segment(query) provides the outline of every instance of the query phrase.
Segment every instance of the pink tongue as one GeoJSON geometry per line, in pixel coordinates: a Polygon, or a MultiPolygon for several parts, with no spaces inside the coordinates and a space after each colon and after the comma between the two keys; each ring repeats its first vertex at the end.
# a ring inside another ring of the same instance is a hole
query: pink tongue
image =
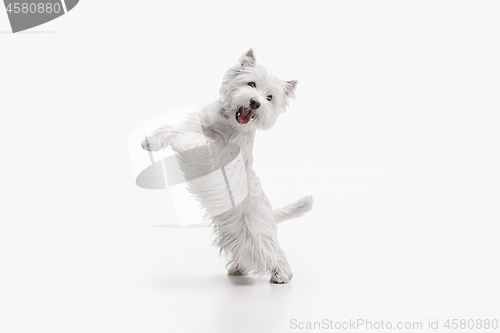
{"type": "Polygon", "coordinates": [[[242,124],[246,124],[250,121],[253,112],[251,110],[243,109],[238,117],[238,121],[242,124]]]}

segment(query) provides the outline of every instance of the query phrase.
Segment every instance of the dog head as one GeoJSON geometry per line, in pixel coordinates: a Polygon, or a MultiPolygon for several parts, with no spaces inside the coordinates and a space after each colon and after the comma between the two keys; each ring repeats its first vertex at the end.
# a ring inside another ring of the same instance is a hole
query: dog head
{"type": "Polygon", "coordinates": [[[240,57],[238,64],[228,70],[224,76],[222,85],[220,91],[220,101],[224,109],[223,114],[234,128],[242,130],[248,130],[257,128],[262,129],[269,129],[274,125],[279,114],[285,111],[288,106],[288,102],[290,98],[294,98],[295,89],[297,85],[297,81],[283,81],[276,77],[264,67],[256,63],[254,52],[250,49],[240,57]]]}

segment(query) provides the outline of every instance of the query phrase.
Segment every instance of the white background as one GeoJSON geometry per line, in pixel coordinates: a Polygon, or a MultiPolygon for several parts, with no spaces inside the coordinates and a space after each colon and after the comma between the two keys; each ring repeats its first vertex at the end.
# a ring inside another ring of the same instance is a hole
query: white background
{"type": "Polygon", "coordinates": [[[291,320],[305,321],[364,319],[387,322],[439,320],[441,326],[447,318],[500,319],[499,167],[500,5],[494,1],[454,1],[231,2],[83,1],[65,16],[23,33],[12,35],[6,13],[0,12],[1,207],[0,214],[0,331],[10,332],[288,332],[291,320]],[[271,131],[259,133],[255,145],[256,165],[273,206],[283,205],[310,193],[315,196],[315,208],[303,218],[285,223],[279,229],[280,241],[296,275],[289,285],[275,286],[260,278],[227,279],[222,259],[211,245],[210,228],[157,227],[173,223],[166,191],[143,190],[135,186],[128,154],[128,134],[144,121],[168,111],[196,103],[200,107],[217,98],[222,75],[249,47],[255,48],[257,60],[283,79],[299,79],[296,99],[271,131]],[[361,170],[378,170],[367,178],[351,173],[335,175],[335,170],[361,170]],[[353,194],[339,191],[350,183],[363,191],[353,194]],[[275,173],[286,166],[289,173],[275,173]]]}

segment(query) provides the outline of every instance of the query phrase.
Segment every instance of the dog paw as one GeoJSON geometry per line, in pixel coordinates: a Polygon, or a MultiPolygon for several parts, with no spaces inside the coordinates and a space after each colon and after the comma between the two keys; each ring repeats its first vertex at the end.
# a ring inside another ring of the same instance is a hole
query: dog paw
{"type": "Polygon", "coordinates": [[[149,141],[147,137],[146,137],[141,144],[141,146],[144,150],[151,151],[151,149],[149,141]]]}
{"type": "Polygon", "coordinates": [[[238,269],[233,270],[229,269],[227,274],[229,275],[227,276],[244,276],[247,274],[243,271],[238,269]]]}
{"type": "Polygon", "coordinates": [[[292,272],[283,270],[279,268],[275,270],[274,271],[271,277],[270,282],[274,284],[284,284],[289,283],[293,276],[292,272]]]}
{"type": "Polygon", "coordinates": [[[162,142],[160,137],[156,136],[152,136],[146,137],[141,144],[141,145],[144,150],[151,151],[158,151],[164,148],[164,146],[162,142]]]}

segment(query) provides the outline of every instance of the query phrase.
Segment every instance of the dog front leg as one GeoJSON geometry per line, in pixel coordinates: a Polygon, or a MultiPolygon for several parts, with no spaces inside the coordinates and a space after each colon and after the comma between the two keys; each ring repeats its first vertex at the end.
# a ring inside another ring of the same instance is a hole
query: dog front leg
{"type": "Polygon", "coordinates": [[[141,144],[142,148],[148,151],[158,151],[168,147],[170,143],[172,136],[178,133],[177,128],[173,126],[166,125],[160,127],[153,132],[153,134],[145,138],[141,144]]]}
{"type": "Polygon", "coordinates": [[[173,134],[170,141],[172,148],[175,152],[183,152],[199,147],[206,145],[212,141],[203,134],[198,132],[178,132],[173,134]]]}

